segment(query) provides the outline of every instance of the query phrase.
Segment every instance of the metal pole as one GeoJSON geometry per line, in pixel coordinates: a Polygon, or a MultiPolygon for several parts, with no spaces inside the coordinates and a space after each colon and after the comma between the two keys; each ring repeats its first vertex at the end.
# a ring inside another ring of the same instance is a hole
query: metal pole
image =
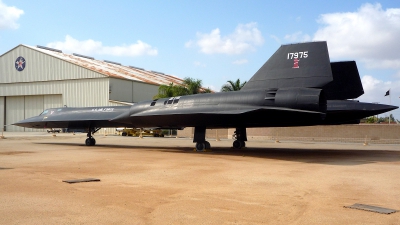
{"type": "MultiPolygon", "coordinates": [[[[391,99],[390,88],[389,91],[389,105],[391,105],[391,99]]],[[[390,115],[391,115],[389,112],[389,126],[391,122],[391,119],[390,115]]]]}

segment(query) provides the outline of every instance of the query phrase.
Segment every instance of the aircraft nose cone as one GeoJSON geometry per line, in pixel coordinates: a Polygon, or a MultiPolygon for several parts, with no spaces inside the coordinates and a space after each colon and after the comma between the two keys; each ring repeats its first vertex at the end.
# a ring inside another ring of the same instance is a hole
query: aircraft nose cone
{"type": "Polygon", "coordinates": [[[30,128],[28,127],[33,127],[34,124],[41,121],[34,117],[26,119],[25,119],[12,124],[13,125],[24,127],[30,128]]]}

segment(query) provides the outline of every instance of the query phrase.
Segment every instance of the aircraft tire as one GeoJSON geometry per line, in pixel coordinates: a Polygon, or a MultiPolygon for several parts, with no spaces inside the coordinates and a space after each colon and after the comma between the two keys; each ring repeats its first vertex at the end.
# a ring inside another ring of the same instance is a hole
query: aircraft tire
{"type": "Polygon", "coordinates": [[[238,149],[242,149],[240,148],[244,147],[244,142],[243,141],[235,140],[233,143],[233,148],[238,149]]]}
{"type": "Polygon", "coordinates": [[[94,146],[96,144],[96,140],[93,138],[87,138],[85,141],[85,145],[88,146],[94,146]]]}
{"type": "Polygon", "coordinates": [[[127,136],[127,133],[126,132],[122,132],[121,136],[122,135],[123,136],[127,136]]]}
{"type": "Polygon", "coordinates": [[[87,138],[85,141],[85,145],[87,146],[91,146],[91,142],[90,138],[87,138]]]}
{"type": "Polygon", "coordinates": [[[94,146],[96,144],[96,140],[94,138],[90,138],[91,140],[91,146],[94,146]]]}
{"type": "Polygon", "coordinates": [[[209,142],[207,140],[205,143],[204,141],[205,147],[205,149],[211,149],[211,146],[209,142]]]}
{"type": "Polygon", "coordinates": [[[201,142],[197,142],[196,145],[196,151],[204,151],[205,149],[205,143],[201,142]]]}

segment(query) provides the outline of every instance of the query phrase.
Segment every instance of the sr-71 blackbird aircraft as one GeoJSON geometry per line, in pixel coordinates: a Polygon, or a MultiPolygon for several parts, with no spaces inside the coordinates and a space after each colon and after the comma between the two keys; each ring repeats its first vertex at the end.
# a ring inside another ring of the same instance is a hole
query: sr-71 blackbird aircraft
{"type": "Polygon", "coordinates": [[[117,106],[70,108],[54,108],[45,110],[40,115],[17,122],[13,125],[31,128],[74,128],[87,129],[88,133],[85,145],[90,146],[95,145],[95,140],[92,135],[101,128],[108,127],[126,127],[139,128],[154,127],[167,129],[189,127],[195,127],[194,137],[193,141],[198,151],[210,148],[210,144],[205,138],[206,128],[235,128],[236,139],[233,143],[233,148],[243,148],[247,140],[246,127],[279,127],[348,124],[356,124],[363,118],[399,108],[395,106],[360,102],[347,99],[356,99],[364,93],[355,61],[330,62],[328,50],[326,42],[309,42],[296,44],[282,45],[272,56],[254,75],[240,91],[192,95],[138,102],[130,106],[117,106]]]}

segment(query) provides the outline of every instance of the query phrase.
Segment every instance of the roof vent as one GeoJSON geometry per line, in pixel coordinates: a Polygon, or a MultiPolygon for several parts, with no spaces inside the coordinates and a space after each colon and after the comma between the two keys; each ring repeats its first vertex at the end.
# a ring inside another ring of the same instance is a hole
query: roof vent
{"type": "Polygon", "coordinates": [[[156,71],[151,70],[150,72],[156,73],[160,74],[165,75],[164,73],[156,71]]]}
{"type": "Polygon", "coordinates": [[[117,65],[121,65],[121,63],[114,62],[112,61],[104,60],[104,62],[109,63],[116,64],[117,65]]]}
{"type": "Polygon", "coordinates": [[[38,45],[35,47],[39,48],[52,51],[62,53],[62,51],[57,49],[47,47],[38,45]]]}
{"type": "Polygon", "coordinates": [[[89,56],[81,55],[82,54],[73,53],[74,57],[75,56],[81,57],[89,59],[94,60],[94,58],[89,56]]]}
{"type": "Polygon", "coordinates": [[[144,68],[137,67],[133,66],[128,66],[131,68],[140,70],[144,70],[144,68]]]}

